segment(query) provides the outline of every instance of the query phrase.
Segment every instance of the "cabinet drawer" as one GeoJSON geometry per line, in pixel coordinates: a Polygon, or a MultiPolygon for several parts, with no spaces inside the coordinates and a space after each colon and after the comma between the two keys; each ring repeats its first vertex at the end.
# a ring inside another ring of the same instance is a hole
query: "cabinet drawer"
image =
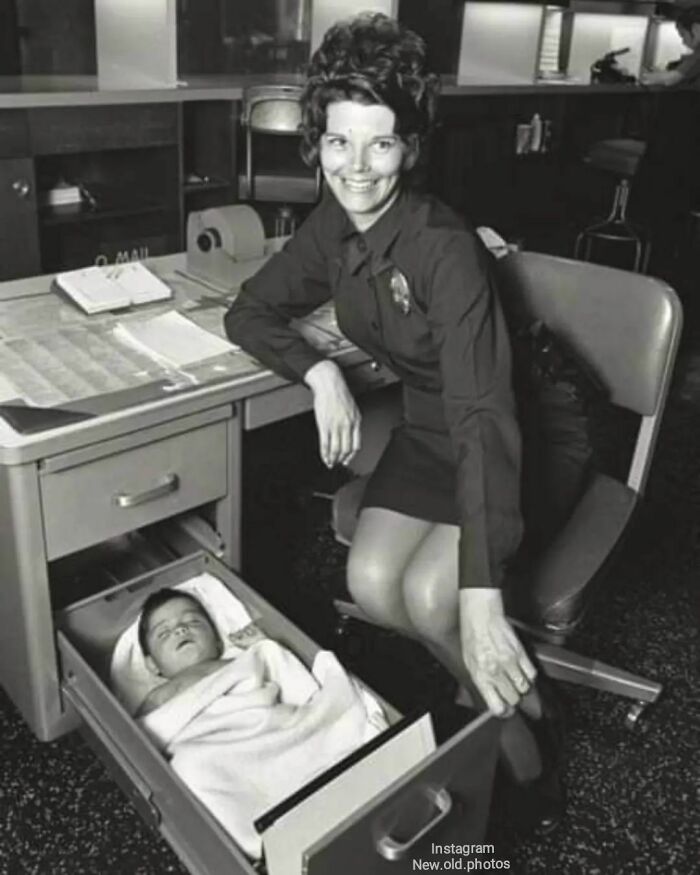
{"type": "Polygon", "coordinates": [[[227,491],[227,422],[218,422],[58,471],[49,470],[42,473],[40,483],[47,557],[53,559],[114,536],[122,534],[224,496],[227,491]]]}
{"type": "MultiPolygon", "coordinates": [[[[311,410],[313,406],[313,399],[310,391],[305,385],[291,384],[248,399],[245,404],[244,415],[244,428],[248,430],[255,429],[269,424],[311,410]]],[[[358,394],[396,382],[398,378],[384,366],[377,367],[374,363],[365,362],[344,369],[343,373],[353,394],[358,394]]]]}
{"type": "MultiPolygon", "coordinates": [[[[221,826],[187,788],[137,724],[113,696],[104,681],[112,645],[150,591],[178,583],[206,570],[217,576],[244,605],[265,633],[297,654],[309,666],[319,648],[310,638],[209,554],[199,552],[67,609],[56,617],[65,695],[83,717],[87,733],[145,819],[160,831],[195,875],[253,874],[256,870],[221,826]]],[[[314,875],[353,875],[357,873],[402,875],[414,871],[414,859],[432,859],[431,843],[476,843],[483,840],[498,742],[498,721],[483,714],[349,815],[321,829],[323,837],[303,853],[302,869],[314,875]],[[409,811],[413,827],[400,831],[397,824],[406,825],[409,811]]],[[[267,875],[298,872],[283,861],[282,867],[269,865],[267,875]]],[[[400,717],[387,705],[390,722],[400,717]]]]}
{"type": "Polygon", "coordinates": [[[49,108],[38,108],[29,110],[29,126],[33,153],[38,155],[136,147],[146,147],[178,143],[177,108],[176,104],[143,104],[124,106],[97,106],[49,108]]]}

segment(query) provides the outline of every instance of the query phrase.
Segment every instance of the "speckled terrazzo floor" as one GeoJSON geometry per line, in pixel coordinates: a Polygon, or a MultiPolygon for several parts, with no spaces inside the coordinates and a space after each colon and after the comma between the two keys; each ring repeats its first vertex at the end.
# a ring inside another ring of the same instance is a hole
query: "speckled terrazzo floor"
{"type": "MultiPolygon", "coordinates": [[[[575,648],[663,681],[666,693],[633,734],[623,727],[626,704],[615,697],[569,686],[563,690],[569,721],[566,776],[569,800],[567,820],[555,835],[540,841],[517,838],[496,818],[491,837],[498,858],[511,862],[510,872],[562,875],[603,875],[607,873],[690,875],[700,871],[700,667],[698,639],[700,590],[700,366],[697,356],[687,354],[666,419],[643,515],[617,566],[613,584],[602,593],[577,636],[575,648]]],[[[160,875],[185,872],[165,843],[146,829],[127,801],[77,734],[47,745],[36,742],[4,695],[0,693],[0,875],[160,875]]],[[[314,460],[312,423],[301,419],[282,432],[277,426],[258,433],[248,448],[245,576],[325,645],[333,645],[333,615],[327,603],[334,571],[342,566],[343,552],[333,541],[326,522],[327,505],[309,496],[309,483],[324,492],[337,484],[314,460]]],[[[369,666],[370,681],[401,707],[434,680],[434,666],[404,643],[368,629],[353,641],[353,661],[369,666]],[[408,659],[411,671],[398,670],[408,659]]]]}

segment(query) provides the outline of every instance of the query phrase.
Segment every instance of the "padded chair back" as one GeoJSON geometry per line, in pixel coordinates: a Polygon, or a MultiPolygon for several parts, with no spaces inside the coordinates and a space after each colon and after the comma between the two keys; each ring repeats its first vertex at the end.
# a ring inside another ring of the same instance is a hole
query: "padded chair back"
{"type": "Polygon", "coordinates": [[[499,284],[503,295],[515,296],[530,316],[545,323],[555,334],[564,338],[595,371],[607,388],[611,402],[642,417],[638,438],[627,481],[628,486],[638,493],[643,491],[670,382],[682,325],[681,305],[673,289],[658,279],[604,266],[531,252],[512,253],[498,263],[499,284]]]}
{"type": "Polygon", "coordinates": [[[256,183],[254,152],[254,134],[300,137],[300,129],[302,118],[300,101],[302,90],[301,86],[285,85],[262,85],[248,87],[243,94],[243,107],[241,121],[246,130],[246,164],[245,191],[240,194],[251,200],[289,200],[303,202],[313,202],[319,198],[321,179],[319,170],[313,175],[302,167],[300,158],[299,173],[292,176],[281,176],[275,179],[275,190],[269,193],[261,189],[256,183]]]}

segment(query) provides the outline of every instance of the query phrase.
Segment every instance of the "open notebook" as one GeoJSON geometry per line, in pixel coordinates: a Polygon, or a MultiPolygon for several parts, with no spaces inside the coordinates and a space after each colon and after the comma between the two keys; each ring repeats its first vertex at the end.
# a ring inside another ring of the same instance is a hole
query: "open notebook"
{"type": "Polygon", "coordinates": [[[129,262],[123,264],[103,267],[96,266],[60,273],[55,277],[56,285],[88,314],[121,309],[134,305],[143,304],[169,299],[172,295],[172,289],[140,262],[129,262]]]}

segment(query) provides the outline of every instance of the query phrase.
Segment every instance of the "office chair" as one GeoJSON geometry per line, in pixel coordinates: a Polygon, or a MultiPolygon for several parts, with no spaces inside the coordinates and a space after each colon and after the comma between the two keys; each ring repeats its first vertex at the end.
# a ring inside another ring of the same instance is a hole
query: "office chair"
{"type": "Polygon", "coordinates": [[[296,148],[283,156],[267,162],[266,172],[261,172],[255,144],[259,142],[261,135],[276,137],[292,138],[298,143],[300,138],[301,110],[300,101],[302,87],[289,85],[262,85],[249,87],[244,90],[241,123],[245,127],[246,159],[246,175],[238,180],[240,197],[247,200],[301,203],[313,203],[318,200],[321,189],[320,168],[314,173],[305,166],[296,148]]]}
{"type": "MultiPolygon", "coordinates": [[[[562,646],[578,623],[592,583],[600,580],[630,524],[645,488],[668,391],[682,325],[682,312],[676,293],[660,280],[613,268],[529,252],[519,252],[502,259],[497,264],[503,296],[516,296],[531,318],[542,321],[592,367],[606,387],[610,403],[637,414],[636,436],[630,464],[624,481],[596,471],[560,531],[532,562],[521,582],[528,586],[528,611],[526,621],[513,613],[506,588],[506,607],[511,620],[533,641],[534,650],[545,673],[551,677],[611,692],[634,700],[624,722],[633,729],[645,708],[659,697],[662,685],[590,658],[567,651],[562,646]]],[[[338,541],[350,546],[367,475],[352,480],[334,493],[332,524],[338,541]]],[[[339,599],[334,604],[341,615],[341,627],[348,617],[372,622],[353,602],[339,599]]]]}

